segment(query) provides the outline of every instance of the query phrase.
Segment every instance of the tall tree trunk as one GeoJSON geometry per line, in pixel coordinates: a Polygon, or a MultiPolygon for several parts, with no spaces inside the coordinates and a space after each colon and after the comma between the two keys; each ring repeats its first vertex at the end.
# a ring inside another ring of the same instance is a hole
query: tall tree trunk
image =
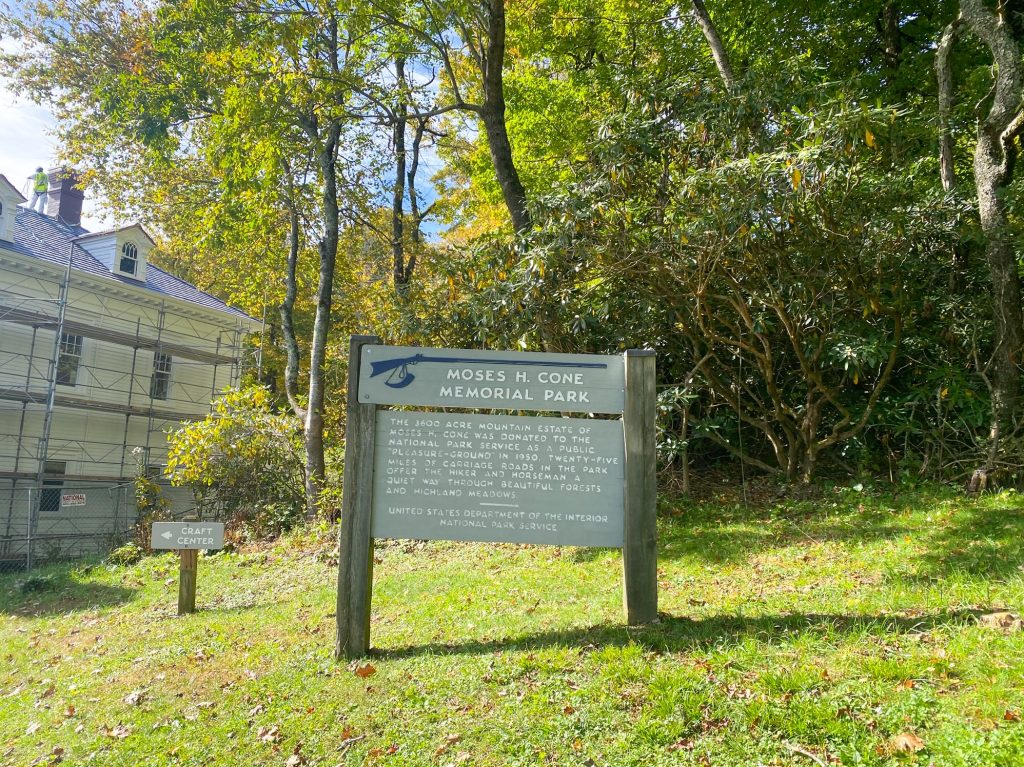
{"type": "Polygon", "coordinates": [[[953,150],[953,141],[950,124],[954,90],[950,57],[958,37],[961,22],[959,18],[946,27],[937,48],[935,63],[938,91],[939,144],[940,166],[940,176],[944,190],[948,193],[954,189],[956,184],[953,150]]]}
{"type": "Polygon", "coordinates": [[[1020,387],[1018,366],[1023,338],[1020,287],[1016,254],[1014,250],[1001,191],[1005,185],[1001,172],[1002,150],[998,148],[999,138],[980,130],[974,163],[981,227],[986,236],[986,256],[992,284],[995,327],[995,342],[992,361],[993,416],[992,433],[993,445],[997,444],[1000,434],[1015,413],[1020,387]]]}
{"type": "Polygon", "coordinates": [[[320,264],[317,293],[317,305],[311,344],[310,379],[305,434],[307,515],[311,518],[315,516],[319,507],[319,498],[325,476],[324,441],[324,407],[325,395],[324,366],[331,316],[333,285],[339,238],[339,217],[337,193],[337,148],[341,127],[336,124],[330,127],[319,158],[323,180],[323,201],[324,233],[319,246],[320,264]]]}
{"type": "Polygon", "coordinates": [[[481,60],[484,98],[480,110],[480,115],[484,125],[493,166],[515,231],[520,232],[528,230],[533,226],[527,206],[527,196],[514,162],[505,120],[506,108],[503,85],[503,68],[505,53],[505,13],[504,0],[490,0],[487,4],[487,38],[486,51],[481,60]]]}
{"type": "Polygon", "coordinates": [[[294,326],[294,307],[297,295],[297,281],[296,276],[298,255],[300,250],[300,229],[298,212],[294,206],[290,206],[289,211],[290,226],[289,243],[289,250],[287,258],[284,299],[279,309],[287,357],[284,374],[285,392],[289,403],[296,416],[303,420],[307,418],[306,410],[299,403],[297,397],[299,366],[299,348],[294,326]]]}
{"type": "Polygon", "coordinates": [[[886,69],[892,74],[898,69],[900,56],[902,51],[901,31],[899,24],[900,14],[899,3],[895,0],[891,0],[883,6],[878,20],[878,24],[883,44],[883,58],[886,69]]]}
{"type": "Polygon", "coordinates": [[[392,212],[392,232],[393,278],[395,290],[401,295],[406,292],[409,276],[406,270],[404,247],[404,205],[407,157],[405,139],[408,108],[405,97],[405,58],[400,56],[395,58],[395,66],[399,99],[394,118],[393,139],[395,158],[395,177],[393,189],[392,212]]]}
{"type": "Polygon", "coordinates": [[[731,93],[736,90],[736,78],[727,51],[717,29],[711,19],[703,0],[691,0],[694,16],[709,46],[713,59],[727,91],[731,93]]]}
{"type": "Polygon", "coordinates": [[[419,165],[422,140],[426,131],[427,125],[425,120],[419,120],[413,137],[412,154],[407,173],[407,185],[410,208],[411,222],[410,242],[412,247],[406,262],[406,271],[407,279],[410,279],[414,271],[422,238],[421,228],[422,222],[432,206],[421,212],[416,189],[416,181],[419,165]]]}
{"type": "MultiPolygon", "coordinates": [[[[951,54],[960,34],[962,23],[961,19],[957,18],[945,28],[936,51],[935,67],[937,80],[940,176],[944,191],[949,194],[955,189],[957,183],[953,150],[954,144],[951,126],[951,117],[954,100],[954,87],[951,62],[951,54]]],[[[950,291],[955,293],[963,290],[963,278],[967,264],[967,249],[962,241],[954,245],[947,284],[950,291]]]]}
{"type": "Polygon", "coordinates": [[[1024,329],[1021,305],[1021,286],[1003,192],[1012,180],[1017,154],[1016,139],[1024,125],[1023,98],[1024,78],[1020,46],[1014,38],[1011,27],[981,0],[961,0],[961,18],[965,27],[981,40],[993,57],[995,81],[988,114],[979,116],[974,162],[974,170],[981,227],[986,237],[986,255],[992,287],[995,340],[991,362],[992,416],[990,459],[984,470],[990,470],[999,448],[999,440],[1016,413],[1020,391],[1019,370],[1024,329]]]}

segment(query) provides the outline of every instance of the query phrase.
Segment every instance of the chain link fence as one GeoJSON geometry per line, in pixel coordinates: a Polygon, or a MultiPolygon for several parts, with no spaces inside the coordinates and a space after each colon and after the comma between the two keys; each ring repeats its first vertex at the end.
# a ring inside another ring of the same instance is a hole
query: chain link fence
{"type": "MultiPolygon", "coordinates": [[[[104,556],[113,549],[131,539],[138,515],[135,497],[135,484],[131,482],[114,485],[99,483],[64,484],[53,487],[0,488],[0,572],[25,572],[44,564],[88,557],[104,556]]],[[[172,517],[185,518],[194,512],[195,502],[190,490],[161,484],[161,496],[168,501],[172,517]]]]}

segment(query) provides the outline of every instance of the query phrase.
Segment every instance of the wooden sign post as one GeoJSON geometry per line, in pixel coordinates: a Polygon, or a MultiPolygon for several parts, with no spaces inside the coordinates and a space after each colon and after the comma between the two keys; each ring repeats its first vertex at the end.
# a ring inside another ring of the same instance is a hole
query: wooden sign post
{"type": "Polygon", "coordinates": [[[198,550],[186,550],[180,550],[179,583],[179,589],[177,610],[178,616],[195,612],[197,581],[198,550]]]}
{"type": "Polygon", "coordinates": [[[335,655],[339,659],[366,656],[370,646],[370,612],[373,559],[373,540],[371,536],[371,515],[376,404],[360,403],[358,396],[362,347],[380,342],[376,336],[352,336],[350,343],[342,516],[339,535],[339,582],[336,613],[337,627],[335,655]]]}
{"type": "Polygon", "coordinates": [[[370,649],[370,615],[374,538],[410,538],[612,547],[623,549],[624,616],[631,626],[657,619],[657,561],[655,454],[655,354],[646,350],[631,350],[622,355],[582,355],[388,347],[373,336],[353,336],[350,347],[347,430],[339,556],[336,653],[338,659],[363,657],[370,649]],[[444,408],[623,415],[621,420],[609,419],[500,415],[378,409],[389,404],[444,408]]]}
{"type": "Polygon", "coordinates": [[[215,550],[223,547],[224,533],[224,524],[215,522],[187,521],[183,522],[154,522],[151,537],[151,548],[155,550],[178,550],[180,555],[178,604],[177,611],[178,615],[190,614],[196,611],[196,599],[198,560],[198,550],[215,550]]]}
{"type": "Polygon", "coordinates": [[[628,625],[646,624],[657,619],[656,442],[656,419],[655,352],[646,350],[630,350],[625,353],[625,399],[623,415],[623,425],[625,444],[625,475],[624,490],[625,514],[623,555],[624,605],[628,625]]]}

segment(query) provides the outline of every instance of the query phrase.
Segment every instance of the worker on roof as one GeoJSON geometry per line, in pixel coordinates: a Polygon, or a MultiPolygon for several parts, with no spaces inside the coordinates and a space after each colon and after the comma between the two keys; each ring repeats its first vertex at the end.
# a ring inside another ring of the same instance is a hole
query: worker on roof
{"type": "Polygon", "coordinates": [[[42,167],[37,167],[35,174],[31,177],[33,194],[29,207],[33,209],[37,209],[39,213],[45,214],[48,195],[48,189],[49,181],[47,175],[42,167]]]}

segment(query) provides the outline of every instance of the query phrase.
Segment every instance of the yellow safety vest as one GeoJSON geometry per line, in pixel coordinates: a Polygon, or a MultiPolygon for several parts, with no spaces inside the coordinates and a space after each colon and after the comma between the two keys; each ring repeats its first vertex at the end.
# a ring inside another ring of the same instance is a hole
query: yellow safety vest
{"type": "Polygon", "coordinates": [[[34,191],[38,193],[43,193],[48,191],[48,175],[44,172],[39,172],[34,177],[34,191]]]}

